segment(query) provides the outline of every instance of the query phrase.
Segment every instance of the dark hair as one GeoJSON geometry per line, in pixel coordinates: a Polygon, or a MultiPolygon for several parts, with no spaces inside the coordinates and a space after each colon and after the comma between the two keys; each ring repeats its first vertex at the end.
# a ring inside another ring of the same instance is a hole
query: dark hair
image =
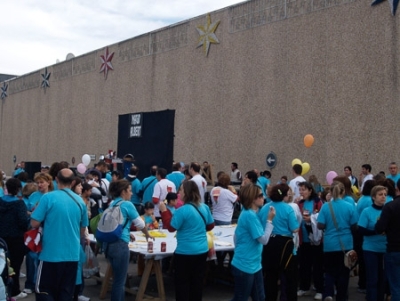
{"type": "Polygon", "coordinates": [[[364,164],[363,163],[362,168],[364,168],[370,172],[371,172],[372,168],[370,164],[364,164]]]}
{"type": "Polygon", "coordinates": [[[119,170],[116,170],[112,171],[111,175],[114,176],[116,176],[118,180],[119,179],[123,179],[123,173],[119,170]]]}
{"type": "Polygon", "coordinates": [[[268,178],[270,178],[272,175],[270,171],[266,170],[262,173],[264,177],[265,176],[268,178]]]}
{"type": "MultiPolygon", "coordinates": [[[[289,190],[289,186],[286,184],[277,184],[272,187],[269,193],[269,196],[273,202],[280,202],[282,201],[284,197],[286,197],[289,190]]],[[[301,183],[306,183],[304,182],[303,182],[301,183]]],[[[299,186],[301,184],[300,182],[299,186]]]]}
{"type": "Polygon", "coordinates": [[[73,179],[73,186],[72,184],[71,189],[74,193],[75,192],[75,188],[80,184],[82,184],[82,181],[80,177],[76,176],[73,179]]]}
{"type": "Polygon", "coordinates": [[[83,193],[92,189],[92,186],[86,182],[85,182],[83,183],[82,184],[82,193],[83,193]]]}
{"type": "Polygon", "coordinates": [[[371,191],[374,186],[376,186],[376,181],[374,180],[368,180],[364,183],[362,191],[362,195],[369,196],[371,195],[371,191]]]}
{"type": "Polygon", "coordinates": [[[197,184],[193,181],[184,181],[181,186],[183,190],[184,194],[183,198],[182,199],[184,203],[194,202],[196,205],[200,204],[201,200],[200,194],[199,191],[197,184]]]}
{"type": "Polygon", "coordinates": [[[347,176],[343,175],[339,176],[337,176],[332,180],[334,181],[341,182],[344,186],[345,191],[345,195],[352,195],[351,185],[351,181],[350,180],[347,176]]]}
{"type": "Polygon", "coordinates": [[[20,173],[15,177],[18,179],[22,182],[28,182],[29,178],[29,174],[26,172],[22,172],[20,173]]]}
{"type": "Polygon", "coordinates": [[[318,194],[316,192],[314,186],[309,182],[306,181],[298,183],[298,186],[301,187],[305,187],[306,189],[311,191],[310,198],[310,200],[314,200],[318,198],[318,194]]]}
{"type": "Polygon", "coordinates": [[[296,165],[293,165],[292,170],[296,173],[294,174],[301,175],[302,171],[303,170],[302,165],[298,164],[294,164],[296,165]]]}
{"type": "Polygon", "coordinates": [[[345,166],[344,169],[349,169],[350,172],[352,172],[352,168],[349,166],[345,166]]]}
{"type": "Polygon", "coordinates": [[[155,206],[154,205],[152,202],[147,202],[144,204],[144,208],[145,210],[148,209],[154,209],[155,206]]]}
{"type": "Polygon", "coordinates": [[[321,193],[320,199],[323,201],[326,201],[326,196],[331,192],[329,187],[328,187],[324,189],[321,193]]]}
{"type": "Polygon", "coordinates": [[[247,173],[246,171],[245,177],[246,177],[254,184],[258,183],[257,182],[258,177],[257,176],[256,172],[252,171],[248,171],[247,173]]]}
{"type": "Polygon", "coordinates": [[[286,179],[284,180],[288,181],[287,175],[286,177],[285,175],[280,178],[282,179],[286,179]]]}
{"type": "Polygon", "coordinates": [[[58,162],[54,162],[51,166],[49,170],[49,173],[52,177],[54,180],[57,176],[59,171],[65,167],[60,163],[58,162]]]}
{"type": "Polygon", "coordinates": [[[96,165],[96,167],[107,167],[107,165],[105,161],[104,160],[100,160],[96,165]]]}
{"type": "MultiPolygon", "coordinates": [[[[385,180],[378,184],[379,186],[379,184],[387,188],[387,195],[388,195],[394,198],[396,195],[395,188],[395,184],[393,180],[388,178],[385,179],[385,180]]],[[[372,192],[371,193],[372,195],[372,192]]]]}
{"type": "Polygon", "coordinates": [[[251,183],[240,188],[239,195],[240,202],[243,206],[246,210],[247,209],[251,208],[253,201],[257,199],[258,195],[262,193],[260,187],[251,183]]]}
{"type": "Polygon", "coordinates": [[[195,172],[199,173],[201,169],[201,168],[200,164],[196,162],[193,162],[191,163],[189,168],[192,168],[195,172]]]}
{"type": "Polygon", "coordinates": [[[150,174],[153,176],[155,176],[157,172],[157,168],[159,168],[155,165],[151,167],[150,170],[150,174]]]}
{"type": "Polygon", "coordinates": [[[121,196],[121,193],[129,188],[131,184],[130,183],[130,182],[124,179],[122,179],[110,183],[109,189],[109,193],[112,198],[114,199],[121,196]]]}
{"type": "Polygon", "coordinates": [[[167,170],[163,168],[158,168],[157,170],[157,174],[159,175],[161,179],[165,179],[167,174],[167,170]]]}
{"type": "Polygon", "coordinates": [[[183,173],[185,176],[186,177],[187,176],[191,178],[193,177],[191,176],[188,169],[185,169],[183,173]]]}
{"type": "Polygon", "coordinates": [[[232,165],[236,168],[238,168],[238,164],[236,162],[232,162],[231,165],[232,165]]]}
{"type": "Polygon", "coordinates": [[[230,184],[230,176],[228,174],[224,173],[223,173],[218,176],[218,185],[222,187],[223,188],[227,189],[230,184]]]}
{"type": "Polygon", "coordinates": [[[136,176],[138,174],[139,170],[140,169],[136,166],[132,166],[130,169],[129,175],[130,173],[130,175],[134,175],[136,176]]]}
{"type": "Polygon", "coordinates": [[[166,197],[166,199],[169,205],[170,201],[175,200],[177,200],[178,196],[177,197],[177,193],[169,192],[166,197]]]}
{"type": "Polygon", "coordinates": [[[6,181],[6,187],[9,195],[15,196],[18,194],[22,187],[21,182],[19,179],[15,178],[11,178],[6,181]]]}
{"type": "Polygon", "coordinates": [[[172,165],[172,170],[175,171],[179,171],[179,170],[181,167],[180,162],[177,162],[172,165]]]}

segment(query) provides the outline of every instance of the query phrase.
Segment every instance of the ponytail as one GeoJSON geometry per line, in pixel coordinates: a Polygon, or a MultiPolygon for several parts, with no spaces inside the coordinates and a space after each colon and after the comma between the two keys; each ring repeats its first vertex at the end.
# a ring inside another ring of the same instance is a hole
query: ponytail
{"type": "Polygon", "coordinates": [[[334,200],[339,199],[343,197],[345,192],[345,188],[343,184],[340,182],[334,181],[331,185],[331,191],[332,197],[334,200]]]}

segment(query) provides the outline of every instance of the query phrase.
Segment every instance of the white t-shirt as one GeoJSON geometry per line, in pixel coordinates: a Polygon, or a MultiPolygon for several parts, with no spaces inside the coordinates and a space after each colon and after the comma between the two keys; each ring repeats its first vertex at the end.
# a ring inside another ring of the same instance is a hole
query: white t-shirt
{"type": "MultiPolygon", "coordinates": [[[[159,202],[163,202],[166,198],[168,192],[172,192],[176,193],[176,187],[174,183],[167,179],[161,179],[160,181],[155,184],[152,197],[154,198],[158,198],[159,202]]],[[[154,212],[155,217],[159,217],[161,216],[159,210],[159,203],[155,204],[153,205],[155,205],[154,212]]]]}
{"type": "Polygon", "coordinates": [[[199,189],[199,191],[201,198],[201,202],[204,203],[205,201],[205,199],[204,198],[207,187],[207,183],[205,179],[199,174],[193,176],[191,180],[195,182],[199,189]]]}
{"type": "Polygon", "coordinates": [[[374,179],[373,178],[373,174],[370,174],[366,175],[363,179],[363,181],[361,187],[361,192],[363,189],[364,185],[366,181],[374,179]]]}
{"type": "Polygon", "coordinates": [[[296,199],[299,197],[300,197],[300,195],[298,183],[307,181],[301,176],[297,176],[297,177],[291,180],[289,184],[289,185],[293,192],[293,198],[296,199]]]}
{"type": "Polygon", "coordinates": [[[215,187],[210,191],[213,207],[213,218],[216,220],[226,222],[231,222],[232,218],[233,210],[234,212],[233,203],[237,200],[237,195],[227,189],[220,187],[215,187]],[[219,190],[219,196],[216,197],[216,200],[213,196],[214,191],[216,191],[219,190]]]}

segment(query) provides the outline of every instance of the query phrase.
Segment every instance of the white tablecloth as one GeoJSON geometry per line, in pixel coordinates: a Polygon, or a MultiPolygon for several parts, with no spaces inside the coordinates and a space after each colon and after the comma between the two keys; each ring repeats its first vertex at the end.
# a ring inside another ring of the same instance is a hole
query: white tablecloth
{"type": "MultiPolygon", "coordinates": [[[[135,241],[129,244],[129,248],[131,252],[139,253],[144,255],[146,259],[151,258],[158,260],[162,258],[172,256],[176,248],[177,242],[175,236],[176,232],[172,232],[172,233],[165,229],[160,230],[168,236],[166,237],[156,237],[153,243],[153,253],[147,253],[147,243],[145,239],[144,235],[141,231],[131,232],[135,237],[135,241]],[[166,241],[166,252],[161,252],[161,243],[166,241]]],[[[234,248],[233,235],[237,225],[229,225],[227,226],[215,226],[212,231],[214,234],[214,245],[216,251],[232,251],[234,248]]]]}

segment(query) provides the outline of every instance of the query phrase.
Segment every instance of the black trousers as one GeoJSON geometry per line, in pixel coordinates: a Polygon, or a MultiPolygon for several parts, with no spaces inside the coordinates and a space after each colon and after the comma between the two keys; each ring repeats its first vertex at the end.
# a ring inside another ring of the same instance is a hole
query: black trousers
{"type": "Polygon", "coordinates": [[[277,299],[279,289],[278,282],[282,274],[285,280],[285,293],[287,300],[293,301],[297,300],[297,273],[293,273],[293,266],[292,262],[293,258],[293,250],[294,246],[292,238],[278,235],[272,235],[267,245],[263,247],[262,261],[264,280],[264,285],[266,300],[269,301],[276,301],[277,299]]]}
{"type": "Polygon", "coordinates": [[[37,276],[36,286],[35,290],[41,292],[36,294],[36,301],[70,301],[73,299],[77,274],[78,262],[51,262],[39,261],[37,276]]]}
{"type": "Polygon", "coordinates": [[[323,293],[324,284],[323,283],[323,279],[324,275],[323,270],[324,259],[323,252],[323,247],[322,243],[317,246],[306,243],[303,242],[299,249],[298,255],[299,265],[300,290],[307,291],[310,289],[312,279],[317,293],[323,293]]]}
{"type": "Polygon", "coordinates": [[[206,265],[207,252],[202,254],[196,255],[192,255],[174,254],[175,274],[175,295],[176,301],[202,301],[202,296],[203,282],[205,273],[206,265]]]}
{"type": "Polygon", "coordinates": [[[27,248],[25,246],[23,237],[18,237],[12,238],[3,238],[7,244],[9,252],[10,265],[14,270],[15,274],[12,277],[13,282],[12,287],[11,295],[14,296],[18,295],[21,291],[19,285],[19,277],[21,266],[23,262],[24,257],[27,252],[27,248]]]}

